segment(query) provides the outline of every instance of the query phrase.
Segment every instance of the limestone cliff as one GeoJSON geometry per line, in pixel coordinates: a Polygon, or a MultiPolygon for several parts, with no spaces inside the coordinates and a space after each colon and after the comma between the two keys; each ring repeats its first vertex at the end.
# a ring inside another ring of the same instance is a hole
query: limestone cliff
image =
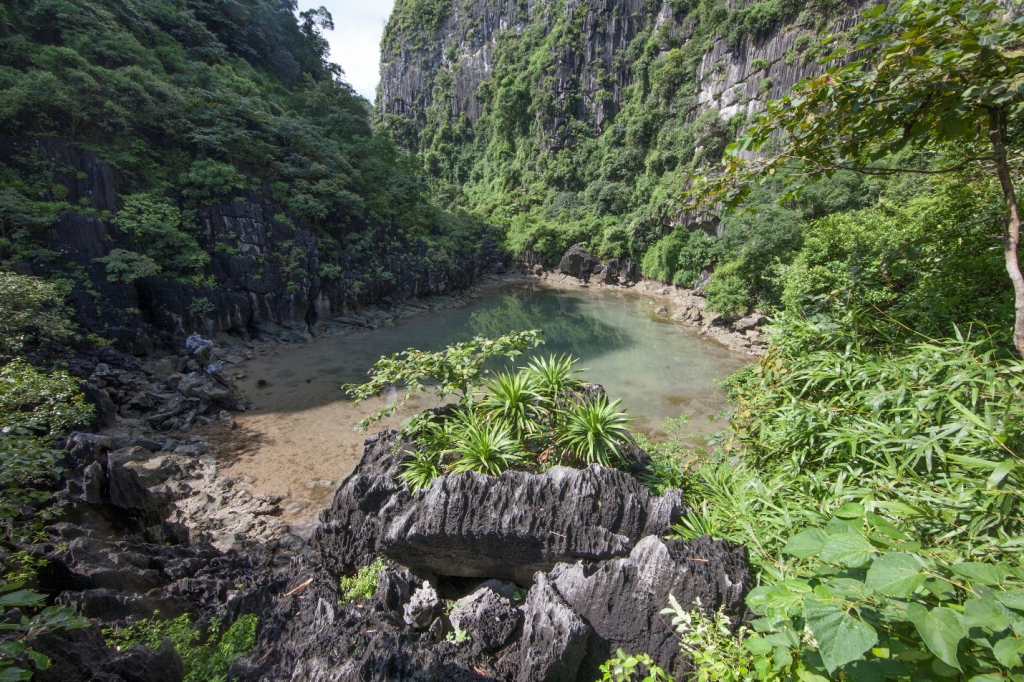
{"type": "Polygon", "coordinates": [[[377,103],[379,117],[401,144],[418,152],[427,171],[459,192],[465,205],[506,228],[506,246],[517,255],[554,264],[569,245],[583,241],[602,256],[641,258],[657,240],[688,220],[675,201],[692,171],[716,162],[747,120],[804,78],[821,72],[819,61],[828,51],[820,39],[856,22],[858,0],[761,0],[754,2],[714,0],[398,0],[382,41],[381,83],[377,103]]]}

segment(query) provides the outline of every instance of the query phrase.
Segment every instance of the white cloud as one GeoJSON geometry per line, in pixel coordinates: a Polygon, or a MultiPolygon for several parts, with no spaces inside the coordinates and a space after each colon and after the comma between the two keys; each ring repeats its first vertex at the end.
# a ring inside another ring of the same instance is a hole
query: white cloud
{"type": "Polygon", "coordinates": [[[332,15],[336,29],[325,33],[331,48],[330,61],[340,64],[345,72],[345,78],[357,91],[373,103],[379,78],[379,47],[384,25],[393,8],[393,0],[299,0],[300,10],[325,6],[332,15]]]}

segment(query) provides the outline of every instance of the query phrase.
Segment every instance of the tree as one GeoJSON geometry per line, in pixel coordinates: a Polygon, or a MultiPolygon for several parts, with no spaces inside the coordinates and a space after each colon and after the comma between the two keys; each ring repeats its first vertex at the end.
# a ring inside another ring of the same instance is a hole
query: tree
{"type": "Polygon", "coordinates": [[[53,282],[34,277],[18,275],[12,272],[0,270],[0,357],[16,355],[29,343],[41,341],[61,341],[71,336],[74,328],[71,318],[71,313],[64,303],[64,296],[67,292],[66,282],[53,282]]]}
{"type": "Polygon", "coordinates": [[[728,208],[738,206],[754,185],[782,173],[792,189],[783,199],[790,199],[812,182],[842,170],[871,175],[907,173],[950,173],[978,166],[998,179],[1006,204],[1002,230],[1006,269],[1014,285],[1016,310],[1014,344],[1024,356],[1024,281],[1018,256],[1021,220],[1015,187],[1016,168],[1007,151],[1011,124],[1024,110],[1024,18],[1013,18],[1002,5],[984,0],[909,0],[893,10],[881,4],[865,13],[864,21],[847,34],[848,43],[825,60],[830,65],[821,75],[801,81],[786,97],[769,103],[765,112],[726,154],[723,174],[696,179],[687,194],[691,207],[708,207],[720,202],[728,208]],[[943,144],[954,146],[962,157],[943,167],[898,168],[879,163],[908,148],[927,151],[943,144]],[[772,148],[772,153],[754,153],[772,148]]]}

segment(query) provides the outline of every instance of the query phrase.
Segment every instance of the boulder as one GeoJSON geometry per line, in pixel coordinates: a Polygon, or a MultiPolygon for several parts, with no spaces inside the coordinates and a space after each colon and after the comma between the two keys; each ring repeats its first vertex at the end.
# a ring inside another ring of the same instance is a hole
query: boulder
{"type": "Polygon", "coordinates": [[[732,323],[733,329],[738,332],[743,333],[757,329],[765,323],[767,319],[761,314],[756,312],[732,323]]]}
{"type": "Polygon", "coordinates": [[[705,538],[689,542],[649,536],[638,542],[628,557],[609,560],[595,569],[583,563],[562,564],[549,573],[548,579],[568,606],[593,630],[578,679],[591,680],[600,678],[599,668],[619,647],[629,652],[645,652],[650,654],[658,665],[677,678],[684,672],[685,662],[680,652],[679,641],[667,618],[658,615],[668,605],[670,594],[686,609],[696,608],[698,599],[708,613],[723,608],[736,624],[748,615],[744,599],[754,580],[744,548],[705,538]]]}
{"type": "Polygon", "coordinates": [[[569,606],[545,576],[541,574],[528,596],[524,608],[524,622],[522,635],[516,652],[514,678],[518,682],[573,682],[579,679],[580,667],[587,654],[589,640],[592,630],[569,606]]]}
{"type": "Polygon", "coordinates": [[[48,669],[36,671],[32,678],[37,682],[180,682],[183,678],[183,665],[171,642],[167,640],[155,651],[139,646],[120,651],[108,647],[104,641],[100,627],[94,626],[85,629],[45,631],[32,637],[26,644],[32,649],[50,659],[52,664],[48,669]]]}
{"type": "Polygon", "coordinates": [[[620,262],[619,266],[618,279],[621,284],[632,284],[640,281],[641,275],[639,264],[635,260],[629,259],[625,259],[620,262]]]}
{"type": "MultiPolygon", "coordinates": [[[[534,574],[574,560],[599,561],[628,554],[643,536],[665,532],[685,511],[678,491],[659,499],[630,474],[596,465],[584,470],[556,467],[542,474],[509,471],[496,478],[472,473],[437,478],[428,488],[413,497],[397,479],[409,447],[396,431],[385,431],[367,442],[361,462],[337,490],[330,509],[323,511],[310,545],[322,555],[325,566],[336,574],[350,573],[383,555],[401,565],[442,576],[507,579],[522,585],[532,584],[534,574]]],[[[631,448],[624,452],[642,466],[642,450],[631,448]]]]}
{"type": "Polygon", "coordinates": [[[213,359],[213,355],[215,346],[214,342],[203,338],[198,333],[194,333],[186,339],[185,344],[186,350],[189,355],[197,360],[203,366],[209,365],[213,359]]]}
{"type": "Polygon", "coordinates": [[[595,267],[600,261],[586,251],[585,244],[576,244],[567,251],[561,260],[557,268],[560,273],[586,281],[589,281],[590,276],[593,272],[595,267]]]}
{"type": "MultiPolygon", "coordinates": [[[[497,593],[489,584],[481,587],[467,597],[457,602],[451,610],[450,621],[455,628],[468,632],[474,643],[486,652],[496,652],[510,643],[520,627],[523,617],[522,611],[512,605],[509,598],[497,593]]],[[[492,584],[498,581],[487,581],[492,584]]]]}
{"type": "Polygon", "coordinates": [[[405,504],[402,512],[391,519],[380,538],[379,551],[398,564],[446,576],[508,579],[525,586],[532,583],[535,572],[549,570],[559,563],[574,560],[599,561],[629,554],[636,542],[649,533],[648,524],[652,509],[659,504],[642,484],[625,472],[594,465],[584,470],[556,467],[541,475],[507,471],[498,478],[472,473],[441,477],[405,504]]]}

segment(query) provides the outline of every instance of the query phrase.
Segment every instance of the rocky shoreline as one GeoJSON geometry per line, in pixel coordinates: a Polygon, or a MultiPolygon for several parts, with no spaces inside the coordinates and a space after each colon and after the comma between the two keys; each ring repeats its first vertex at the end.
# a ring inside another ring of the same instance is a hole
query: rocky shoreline
{"type": "Polygon", "coordinates": [[[701,331],[752,354],[758,351],[757,335],[742,334],[704,313],[698,296],[642,280],[618,282],[559,271],[487,275],[471,290],[425,299],[390,300],[316,324],[306,335],[293,328],[268,330],[258,339],[188,337],[183,352],[156,354],[143,360],[108,347],[82,351],[69,364],[98,408],[97,433],[72,433],[67,440],[69,478],[57,501],[64,512],[47,541],[28,549],[46,564],[35,586],[58,603],[73,605],[99,626],[47,636],[33,646],[62,664],[37,674],[37,680],[177,681],[180,664],[173,650],[114,652],[99,645],[98,629],[159,613],[233,619],[251,612],[261,616],[260,656],[236,664],[238,680],[293,679],[286,670],[305,670],[305,679],[429,679],[441,673],[454,679],[590,680],[599,664],[621,644],[653,652],[668,668],[684,666],[673,636],[657,623],[669,592],[699,597],[705,606],[725,605],[739,621],[750,574],[741,550],[718,543],[683,543],[659,539],[686,509],[679,495],[643,503],[648,494],[629,474],[602,469],[556,471],[519,480],[455,477],[426,491],[445,498],[429,502],[402,489],[394,477],[408,447],[391,431],[368,440],[361,464],[343,481],[308,537],[299,537],[281,517],[289,502],[285,494],[253,494],[251,481],[229,475],[222,459],[232,448],[210,442],[213,429],[229,435],[238,427],[232,414],[252,407],[235,386],[236,366],[279,343],[309,342],[313,335],[340,335],[390,324],[400,317],[468,304],[486,287],[538,280],[549,286],[607,286],[649,295],[663,318],[703,325],[701,331]],[[391,560],[374,600],[362,605],[339,604],[338,578],[370,563],[378,554],[391,560]],[[496,504],[520,515],[523,526],[464,532],[467,520],[444,517],[444,508],[479,509],[484,526],[496,504]],[[514,491],[563,485],[550,507],[520,504],[514,491]],[[615,604],[630,613],[631,634],[616,633],[620,620],[587,611],[590,603],[615,604]],[[606,527],[607,514],[588,521],[580,516],[596,500],[625,506],[613,514],[616,529],[606,527]],[[659,599],[639,600],[622,576],[640,574],[659,599]],[[694,585],[692,554],[718,567],[694,585]],[[333,654],[339,647],[364,653],[342,668],[333,654]],[[469,646],[447,641],[450,633],[469,632],[469,646]],[[446,556],[476,557],[455,570],[446,556]],[[292,594],[300,578],[313,581],[292,594]],[[508,563],[525,551],[532,559],[508,563]],[[630,531],[619,526],[634,517],[630,531]],[[735,339],[753,339],[748,347],[735,339]]]}
{"type": "Polygon", "coordinates": [[[605,262],[587,252],[584,245],[580,244],[570,248],[556,267],[550,269],[538,264],[530,266],[523,265],[523,271],[529,277],[550,286],[569,288],[598,288],[634,292],[649,297],[656,306],[655,315],[661,318],[696,327],[701,335],[707,335],[734,351],[759,357],[767,349],[767,342],[761,328],[768,322],[764,315],[756,311],[736,320],[708,311],[706,299],[698,289],[688,289],[644,278],[637,263],[631,260],[612,259],[605,262]]]}

